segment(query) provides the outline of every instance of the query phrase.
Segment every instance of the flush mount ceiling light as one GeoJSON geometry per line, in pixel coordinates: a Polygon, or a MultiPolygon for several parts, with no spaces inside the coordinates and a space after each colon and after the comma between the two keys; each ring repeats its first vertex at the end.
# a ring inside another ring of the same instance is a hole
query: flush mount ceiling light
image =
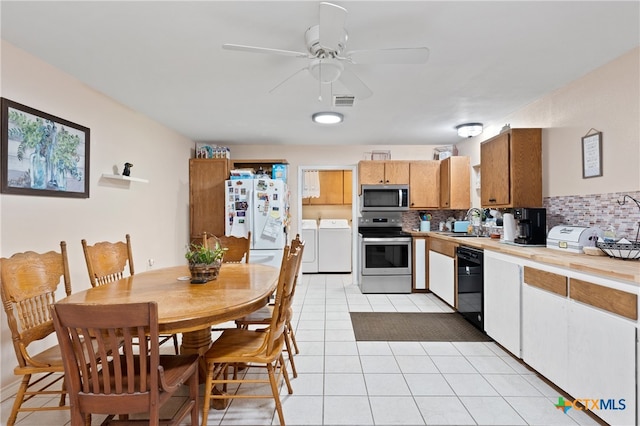
{"type": "Polygon", "coordinates": [[[483,123],[467,123],[456,126],[458,134],[461,137],[467,138],[474,137],[482,133],[483,129],[483,123]]]}
{"type": "Polygon", "coordinates": [[[343,114],[335,112],[320,112],[312,114],[312,119],[315,123],[324,124],[340,124],[343,120],[343,114]]]}

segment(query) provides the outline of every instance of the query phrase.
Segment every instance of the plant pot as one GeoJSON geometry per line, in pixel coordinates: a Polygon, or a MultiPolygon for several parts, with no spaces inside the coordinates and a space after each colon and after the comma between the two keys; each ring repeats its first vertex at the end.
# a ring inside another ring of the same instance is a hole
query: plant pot
{"type": "Polygon", "coordinates": [[[220,260],[211,264],[190,264],[189,267],[192,280],[191,283],[202,283],[211,281],[217,279],[218,274],[222,263],[220,260]]]}

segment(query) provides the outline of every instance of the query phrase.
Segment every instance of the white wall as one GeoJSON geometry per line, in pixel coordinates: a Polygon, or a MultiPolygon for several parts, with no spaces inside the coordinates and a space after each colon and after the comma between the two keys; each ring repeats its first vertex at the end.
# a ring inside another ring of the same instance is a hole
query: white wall
{"type": "MultiPolygon", "coordinates": [[[[85,237],[90,243],[105,240],[123,240],[126,233],[131,233],[136,272],[147,271],[147,259],[155,259],[155,268],[184,262],[184,249],[188,241],[188,162],[193,146],[191,141],[142,115],[123,106],[80,83],[72,77],[3,41],[1,47],[1,96],[90,128],[90,199],[79,199],[1,194],[0,199],[0,256],[5,257],[27,250],[42,252],[59,249],[61,239],[67,242],[72,285],[74,292],[90,287],[80,241],[85,237]],[[101,178],[102,173],[112,173],[115,165],[120,174],[126,161],[133,163],[132,176],[148,179],[149,183],[114,183],[101,178]]],[[[16,380],[13,371],[16,361],[4,310],[0,327],[1,367],[1,387],[16,380]]]]}
{"type": "MultiPolygon", "coordinates": [[[[461,155],[468,155],[472,157],[471,165],[480,163],[479,143],[499,133],[502,126],[509,122],[512,128],[538,127],[543,128],[543,197],[573,195],[586,195],[619,192],[640,191],[640,47],[628,53],[573,82],[549,94],[505,118],[489,124],[481,135],[457,146],[461,155]],[[582,139],[592,128],[602,132],[603,164],[603,177],[582,179],[582,139]]],[[[479,205],[479,199],[476,195],[473,205],[479,205]]]]}

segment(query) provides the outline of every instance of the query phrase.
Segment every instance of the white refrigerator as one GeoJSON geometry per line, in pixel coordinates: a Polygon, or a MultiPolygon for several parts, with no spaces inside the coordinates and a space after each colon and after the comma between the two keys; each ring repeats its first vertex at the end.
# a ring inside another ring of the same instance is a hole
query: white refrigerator
{"type": "Polygon", "coordinates": [[[229,236],[246,237],[251,230],[251,239],[250,262],[255,263],[267,264],[276,267],[280,267],[283,254],[283,249],[287,242],[286,227],[288,223],[288,188],[284,181],[277,179],[260,178],[256,179],[226,180],[225,234],[229,236]]]}

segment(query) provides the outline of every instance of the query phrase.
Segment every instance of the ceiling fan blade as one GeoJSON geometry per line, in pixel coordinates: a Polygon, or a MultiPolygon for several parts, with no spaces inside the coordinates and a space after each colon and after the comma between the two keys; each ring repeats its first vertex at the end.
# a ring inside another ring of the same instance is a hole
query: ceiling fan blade
{"type": "Polygon", "coordinates": [[[221,48],[228,50],[232,50],[249,52],[256,53],[275,54],[303,58],[308,58],[309,56],[307,53],[301,52],[278,49],[250,46],[241,45],[233,44],[223,44],[221,48]]]}
{"type": "Polygon", "coordinates": [[[357,77],[357,75],[347,68],[345,67],[342,71],[338,80],[359,100],[368,98],[373,94],[369,87],[357,77]]]}
{"type": "Polygon", "coordinates": [[[393,48],[385,49],[357,50],[345,53],[345,56],[354,64],[422,64],[427,62],[429,55],[429,49],[426,47],[421,47],[417,48],[393,48]]]}
{"type": "Polygon", "coordinates": [[[319,6],[319,42],[321,46],[332,50],[339,51],[344,48],[345,30],[344,30],[346,18],[348,12],[345,8],[326,2],[321,2],[319,6]]]}
{"type": "Polygon", "coordinates": [[[288,81],[292,78],[298,74],[303,71],[308,70],[308,67],[304,67],[298,70],[271,89],[270,88],[269,93],[271,93],[288,81]]]}

